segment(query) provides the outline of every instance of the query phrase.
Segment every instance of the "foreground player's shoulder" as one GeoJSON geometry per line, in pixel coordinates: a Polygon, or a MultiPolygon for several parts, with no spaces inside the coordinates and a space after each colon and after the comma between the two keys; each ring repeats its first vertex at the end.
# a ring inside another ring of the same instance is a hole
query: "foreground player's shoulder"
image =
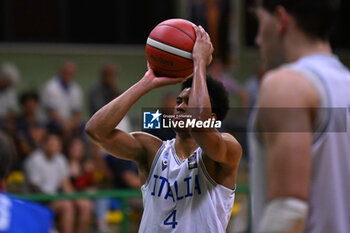
{"type": "Polygon", "coordinates": [[[301,74],[297,72],[284,67],[270,71],[266,74],[262,82],[259,97],[259,103],[260,107],[305,107],[312,106],[318,99],[318,94],[316,89],[312,83],[306,78],[301,74]]]}

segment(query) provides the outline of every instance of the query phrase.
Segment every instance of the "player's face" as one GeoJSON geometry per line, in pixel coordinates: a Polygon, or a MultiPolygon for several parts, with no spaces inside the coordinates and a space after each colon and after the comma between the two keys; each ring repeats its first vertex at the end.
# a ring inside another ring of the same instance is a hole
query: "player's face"
{"type": "MultiPolygon", "coordinates": [[[[187,115],[187,109],[190,92],[191,88],[185,88],[178,96],[176,99],[176,104],[174,113],[175,115],[174,121],[184,121],[187,119],[183,117],[181,117],[187,115]]],[[[178,131],[181,129],[177,127],[173,130],[178,131]]],[[[182,128],[181,131],[188,131],[188,129],[182,128]]]]}
{"type": "Polygon", "coordinates": [[[187,109],[188,102],[191,88],[185,88],[179,95],[176,99],[175,115],[176,114],[185,114],[187,109]]]}
{"type": "Polygon", "coordinates": [[[259,23],[258,32],[255,40],[260,49],[261,55],[264,62],[267,68],[268,69],[275,68],[279,66],[279,65],[283,63],[282,42],[278,34],[278,21],[276,17],[261,7],[257,7],[255,11],[259,23]]]}

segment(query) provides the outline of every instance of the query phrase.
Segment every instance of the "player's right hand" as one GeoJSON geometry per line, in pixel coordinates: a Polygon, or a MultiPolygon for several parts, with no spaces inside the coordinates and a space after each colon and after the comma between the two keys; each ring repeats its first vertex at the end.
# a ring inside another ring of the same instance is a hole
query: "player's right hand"
{"type": "Polygon", "coordinates": [[[212,59],[212,54],[214,50],[209,34],[200,26],[193,25],[196,35],[196,40],[192,53],[193,61],[199,60],[203,59],[207,66],[211,63],[212,59]]]}

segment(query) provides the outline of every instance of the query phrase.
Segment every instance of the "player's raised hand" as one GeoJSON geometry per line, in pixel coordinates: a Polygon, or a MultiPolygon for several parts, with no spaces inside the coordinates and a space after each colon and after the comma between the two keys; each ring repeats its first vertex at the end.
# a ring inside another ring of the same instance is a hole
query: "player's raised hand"
{"type": "Polygon", "coordinates": [[[156,76],[154,72],[150,67],[148,61],[147,64],[148,69],[144,76],[143,75],[142,81],[145,82],[145,85],[152,89],[158,88],[163,86],[172,85],[183,82],[185,79],[181,77],[179,78],[160,77],[156,76]]]}
{"type": "Polygon", "coordinates": [[[206,66],[210,64],[212,60],[212,54],[214,50],[210,37],[206,31],[200,26],[193,25],[196,35],[196,41],[193,50],[192,54],[193,60],[194,61],[202,59],[206,62],[206,66]]]}

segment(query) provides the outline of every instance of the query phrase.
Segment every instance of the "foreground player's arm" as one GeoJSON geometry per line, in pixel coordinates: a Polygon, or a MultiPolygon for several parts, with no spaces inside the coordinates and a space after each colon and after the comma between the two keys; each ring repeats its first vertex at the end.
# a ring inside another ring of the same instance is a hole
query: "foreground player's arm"
{"type": "Polygon", "coordinates": [[[307,215],[308,205],[309,186],[311,174],[311,161],[312,127],[315,113],[313,111],[318,105],[318,94],[312,84],[298,74],[287,70],[280,69],[267,75],[262,84],[259,100],[259,106],[261,107],[259,111],[258,122],[259,127],[262,131],[263,141],[266,146],[267,156],[267,188],[268,202],[264,210],[263,216],[259,226],[259,232],[302,232],[307,215]]]}
{"type": "Polygon", "coordinates": [[[86,127],[86,131],[90,139],[110,153],[118,157],[125,159],[133,160],[137,162],[143,161],[149,158],[142,158],[144,154],[154,156],[156,151],[161,145],[161,140],[148,134],[140,132],[130,134],[116,128],[116,127],[126,114],[134,103],[141,97],[151,90],[163,86],[177,83],[183,80],[180,78],[160,78],[156,77],[150,67],[143,78],[118,97],[103,107],[97,112],[92,117],[87,123],[86,127]],[[156,149],[152,151],[147,150],[150,146],[156,149]]]}
{"type": "MultiPolygon", "coordinates": [[[[194,74],[192,86],[189,98],[188,107],[191,114],[197,119],[204,121],[213,117],[210,99],[206,82],[206,66],[211,62],[213,49],[209,35],[200,27],[195,27],[196,35],[196,43],[193,52],[194,70],[194,74]]],[[[222,134],[214,128],[209,129],[191,129],[191,135],[196,141],[202,149],[205,154],[212,160],[221,164],[226,165],[232,168],[238,165],[241,154],[241,147],[231,134],[222,134]]]]}

